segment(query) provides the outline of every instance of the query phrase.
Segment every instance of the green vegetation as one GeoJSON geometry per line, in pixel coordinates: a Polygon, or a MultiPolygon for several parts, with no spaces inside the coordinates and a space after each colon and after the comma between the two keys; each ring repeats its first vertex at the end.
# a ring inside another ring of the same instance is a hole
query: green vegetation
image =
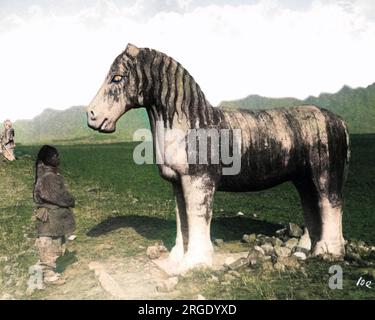
{"type": "Polygon", "coordinates": [[[343,117],[348,123],[350,133],[375,133],[375,83],[365,88],[359,88],[353,89],[345,85],[339,92],[333,94],[323,93],[316,97],[311,96],[304,100],[300,100],[293,98],[268,98],[255,95],[251,95],[243,99],[231,101],[224,101],[219,105],[232,108],[259,109],[286,107],[296,106],[306,104],[311,104],[325,108],[343,117]]]}
{"type": "MultiPolygon", "coordinates": [[[[111,298],[101,289],[87,265],[91,261],[128,261],[133,257],[145,257],[145,248],[162,239],[169,250],[175,241],[175,227],[174,203],[170,185],[159,177],[157,167],[153,165],[135,165],[132,158],[134,143],[107,144],[59,146],[62,160],[62,171],[70,189],[77,199],[75,211],[78,227],[76,240],[68,245],[69,252],[59,263],[59,269],[68,275],[67,283],[60,287],[51,286],[31,296],[25,295],[28,267],[38,260],[33,244],[35,236],[31,219],[33,210],[32,193],[34,175],[33,161],[38,150],[37,146],[20,146],[15,150],[19,160],[12,163],[0,162],[0,282],[0,292],[8,292],[18,298],[96,299],[111,298]],[[112,250],[102,250],[103,244],[112,246],[112,250]]],[[[329,290],[328,285],[328,268],[330,264],[312,259],[306,263],[304,272],[290,272],[269,274],[250,270],[241,272],[235,279],[227,281],[223,272],[196,272],[182,279],[178,285],[179,293],[175,298],[194,298],[198,292],[207,298],[250,299],[345,299],[374,298],[373,290],[355,287],[356,280],[363,274],[374,274],[374,269],[366,270],[340,263],[344,270],[344,290],[329,290]],[[213,274],[217,276],[219,282],[210,281],[213,274]]],[[[212,237],[225,239],[225,246],[216,249],[223,252],[247,250],[240,240],[243,234],[258,233],[271,235],[284,224],[290,222],[303,223],[302,213],[297,193],[289,183],[266,191],[251,193],[216,193],[212,237]],[[236,216],[238,211],[246,213],[243,217],[236,216]]],[[[352,157],[348,181],[345,193],[344,234],[347,239],[360,239],[375,246],[375,197],[375,135],[352,135],[352,157]]]]}
{"type": "Polygon", "coordinates": [[[149,122],[145,110],[141,109],[129,111],[126,115],[119,120],[117,125],[118,129],[114,134],[107,135],[96,132],[88,128],[86,118],[85,107],[79,106],[60,111],[51,109],[46,109],[39,115],[31,120],[17,120],[14,125],[16,133],[16,142],[27,145],[48,143],[61,144],[96,143],[103,143],[125,141],[132,141],[134,131],[140,128],[149,128],[149,122]]]}

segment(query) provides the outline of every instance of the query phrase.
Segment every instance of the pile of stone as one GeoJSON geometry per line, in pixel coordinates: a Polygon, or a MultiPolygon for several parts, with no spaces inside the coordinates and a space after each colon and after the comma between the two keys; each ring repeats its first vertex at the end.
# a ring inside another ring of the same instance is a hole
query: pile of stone
{"type": "Polygon", "coordinates": [[[350,240],[346,242],[345,250],[346,249],[345,261],[350,264],[354,266],[364,266],[366,267],[371,266],[375,266],[375,246],[371,246],[367,245],[364,241],[356,240],[350,240]]]}
{"type": "Polygon", "coordinates": [[[161,243],[156,243],[152,246],[147,247],[146,253],[148,257],[148,258],[152,260],[157,259],[167,254],[168,252],[167,248],[164,246],[163,242],[159,242],[161,243]]]}
{"type": "Polygon", "coordinates": [[[302,228],[295,224],[289,223],[287,227],[279,230],[276,232],[276,236],[269,237],[262,234],[244,234],[242,238],[242,242],[248,244],[250,248],[248,257],[236,261],[229,265],[225,266],[229,269],[233,270],[245,265],[246,265],[252,268],[261,268],[266,271],[284,271],[288,269],[300,269],[301,265],[300,262],[307,259],[309,252],[305,249],[298,246],[299,240],[303,233],[302,228]]]}
{"type": "MultiPolygon", "coordinates": [[[[303,234],[303,229],[299,226],[290,222],[286,228],[276,231],[276,235],[271,237],[261,234],[244,234],[241,241],[250,246],[248,257],[240,259],[224,266],[224,270],[234,270],[247,265],[251,268],[261,268],[267,271],[280,271],[301,269],[304,260],[310,257],[310,252],[304,248],[299,246],[300,240],[303,234]]],[[[369,246],[364,241],[352,240],[348,240],[345,245],[346,254],[344,258],[346,264],[357,266],[375,266],[375,246],[369,246]]],[[[328,256],[324,258],[330,260],[328,256]]]]}

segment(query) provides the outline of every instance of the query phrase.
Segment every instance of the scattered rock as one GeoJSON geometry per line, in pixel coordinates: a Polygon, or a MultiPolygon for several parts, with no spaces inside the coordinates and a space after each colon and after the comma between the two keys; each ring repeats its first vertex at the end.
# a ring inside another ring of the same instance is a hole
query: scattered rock
{"type": "Polygon", "coordinates": [[[263,257],[263,261],[271,261],[272,263],[273,259],[272,261],[272,256],[271,255],[267,255],[263,257]]]}
{"type": "Polygon", "coordinates": [[[266,243],[267,239],[267,237],[265,235],[259,234],[256,237],[256,242],[260,245],[262,245],[266,243]]]}
{"type": "Polygon", "coordinates": [[[255,250],[259,252],[260,254],[265,255],[265,252],[262,247],[258,246],[255,246],[254,249],[255,250]]]}
{"type": "Polygon", "coordinates": [[[213,243],[217,246],[222,246],[224,244],[224,240],[222,239],[214,239],[213,243]]]}
{"type": "Polygon", "coordinates": [[[155,245],[153,246],[149,246],[146,251],[147,256],[151,259],[159,259],[162,254],[163,253],[168,251],[166,247],[163,245],[155,245]]]}
{"type": "Polygon", "coordinates": [[[265,244],[261,246],[261,247],[265,253],[266,255],[270,255],[273,254],[274,250],[274,248],[271,243],[266,242],[265,244]]]}
{"type": "Polygon", "coordinates": [[[290,238],[287,242],[286,240],[285,247],[286,247],[292,250],[294,248],[298,245],[299,240],[296,238],[290,238]]]}
{"type": "Polygon", "coordinates": [[[252,243],[256,241],[257,239],[257,238],[256,234],[249,234],[251,235],[244,234],[242,238],[242,242],[248,243],[252,243]]]}
{"type": "Polygon", "coordinates": [[[263,255],[258,251],[255,250],[250,252],[247,258],[248,264],[250,267],[255,268],[259,266],[260,264],[264,259],[264,255],[263,255]]]}
{"type": "Polygon", "coordinates": [[[300,239],[299,237],[299,241],[298,246],[305,249],[310,251],[312,246],[312,243],[310,238],[308,234],[308,230],[305,226],[303,233],[304,232],[303,236],[300,239]]]}
{"type": "Polygon", "coordinates": [[[161,281],[157,284],[156,288],[158,292],[165,292],[165,293],[173,291],[178,283],[178,277],[172,277],[165,280],[161,281]]]}
{"type": "Polygon", "coordinates": [[[365,245],[367,244],[363,241],[357,240],[350,240],[352,241],[348,241],[347,247],[348,251],[354,251],[354,252],[359,254],[362,256],[364,256],[370,254],[372,251],[372,247],[365,245]]]}
{"type": "Polygon", "coordinates": [[[311,251],[307,249],[302,247],[297,246],[296,248],[295,246],[295,252],[299,252],[303,253],[307,256],[309,256],[310,252],[311,251]]]}
{"type": "Polygon", "coordinates": [[[241,258],[240,258],[236,260],[228,265],[227,266],[229,269],[234,270],[238,269],[246,265],[247,265],[247,259],[243,257],[241,258]]]}
{"type": "Polygon", "coordinates": [[[286,247],[275,247],[275,252],[278,257],[289,257],[291,254],[291,249],[290,249],[286,247]]]}
{"type": "Polygon", "coordinates": [[[158,247],[160,252],[163,253],[169,252],[168,251],[168,249],[163,245],[159,245],[158,247]]]}
{"type": "Polygon", "coordinates": [[[300,265],[298,261],[297,257],[293,256],[288,256],[290,257],[279,257],[278,259],[278,263],[283,264],[286,268],[291,269],[297,269],[301,266],[300,265]]]}
{"type": "Polygon", "coordinates": [[[282,236],[286,235],[287,231],[287,229],[285,228],[281,229],[280,229],[276,231],[276,233],[278,236],[282,236]]]}
{"type": "Polygon", "coordinates": [[[0,262],[8,262],[8,260],[9,260],[7,256],[3,256],[1,257],[0,258],[0,262]]]}
{"type": "Polygon", "coordinates": [[[249,235],[248,234],[244,234],[241,239],[241,242],[246,243],[250,243],[251,242],[249,238],[249,235]]]}
{"type": "Polygon", "coordinates": [[[298,258],[300,260],[306,260],[307,258],[306,254],[303,252],[294,252],[293,255],[294,256],[298,258]]]}
{"type": "Polygon", "coordinates": [[[293,223],[289,223],[288,226],[287,230],[290,237],[296,237],[298,238],[302,236],[303,234],[303,230],[297,225],[293,223]]]}
{"type": "Polygon", "coordinates": [[[262,263],[262,271],[265,272],[270,272],[274,271],[274,267],[272,262],[270,261],[266,261],[262,263]]]}
{"type": "Polygon", "coordinates": [[[282,240],[278,239],[280,238],[272,237],[271,240],[272,245],[275,246],[281,246],[283,244],[282,240]]]}
{"type": "Polygon", "coordinates": [[[217,277],[213,275],[212,275],[210,280],[213,282],[219,282],[219,281],[218,277],[217,277]]]}
{"type": "Polygon", "coordinates": [[[265,243],[273,244],[272,243],[272,237],[266,236],[263,238],[265,239],[265,243]]]}
{"type": "Polygon", "coordinates": [[[345,256],[345,259],[350,261],[358,263],[360,265],[366,266],[371,264],[369,263],[363,259],[359,253],[351,252],[347,252],[345,256]]]}

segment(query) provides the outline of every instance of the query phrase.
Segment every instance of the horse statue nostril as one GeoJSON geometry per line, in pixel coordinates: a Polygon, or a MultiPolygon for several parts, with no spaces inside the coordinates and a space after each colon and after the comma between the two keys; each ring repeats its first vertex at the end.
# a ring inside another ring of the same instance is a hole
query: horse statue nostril
{"type": "Polygon", "coordinates": [[[90,118],[92,121],[96,120],[96,116],[93,110],[91,110],[90,113],[90,118]]]}

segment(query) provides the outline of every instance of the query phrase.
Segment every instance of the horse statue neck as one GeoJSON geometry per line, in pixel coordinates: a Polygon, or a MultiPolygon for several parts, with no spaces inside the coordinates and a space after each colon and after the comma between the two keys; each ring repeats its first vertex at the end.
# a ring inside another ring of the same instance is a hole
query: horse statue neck
{"type": "Polygon", "coordinates": [[[184,67],[179,63],[170,57],[162,53],[155,50],[145,48],[141,49],[136,61],[136,76],[140,84],[140,90],[141,104],[145,106],[150,118],[151,126],[155,125],[155,121],[163,121],[165,128],[176,128],[194,129],[210,127],[215,122],[213,118],[213,108],[194,79],[184,67]]]}

